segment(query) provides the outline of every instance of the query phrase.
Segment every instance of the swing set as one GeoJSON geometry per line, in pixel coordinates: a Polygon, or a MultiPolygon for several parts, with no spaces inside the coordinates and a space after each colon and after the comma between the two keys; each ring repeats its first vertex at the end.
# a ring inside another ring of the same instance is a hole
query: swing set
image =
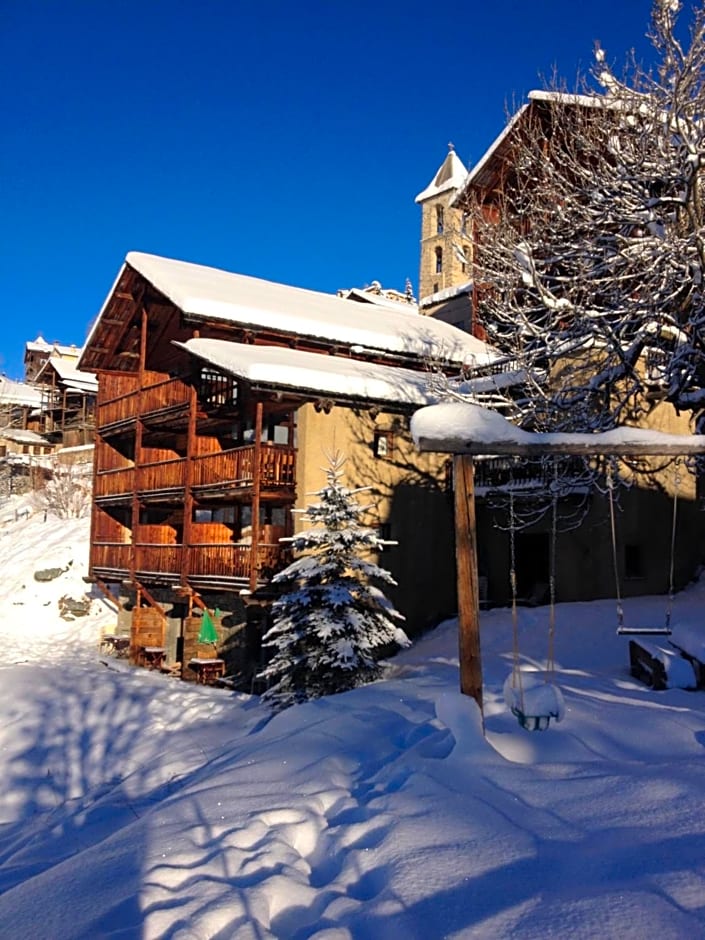
{"type": "MultiPolygon", "coordinates": [[[[529,456],[557,455],[626,457],[647,456],[679,457],[705,454],[705,435],[677,435],[634,428],[622,428],[617,432],[599,432],[588,434],[568,433],[552,435],[523,431],[497,413],[473,404],[443,403],[419,409],[412,418],[411,431],[419,451],[453,454],[459,641],[460,691],[474,698],[483,713],[483,685],[480,636],[480,602],[478,584],[473,457],[486,455],[529,456]]],[[[541,730],[561,714],[561,703],[557,693],[554,706],[539,710],[530,703],[525,681],[526,673],[514,679],[514,693],[511,700],[518,713],[516,717],[526,727],[541,730]]],[[[676,497],[673,512],[669,601],[666,624],[670,631],[670,600],[673,593],[673,563],[677,509],[676,497]]],[[[551,613],[547,673],[550,679],[552,671],[553,617],[551,613]]],[[[618,626],[625,632],[624,617],[618,613],[618,626]]],[[[544,687],[556,688],[552,682],[544,683],[544,687]]]]}

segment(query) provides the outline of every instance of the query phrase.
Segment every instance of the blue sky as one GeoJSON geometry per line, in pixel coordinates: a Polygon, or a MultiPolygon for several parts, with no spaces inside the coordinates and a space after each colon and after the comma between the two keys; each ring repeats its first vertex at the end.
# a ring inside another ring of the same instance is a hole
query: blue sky
{"type": "Polygon", "coordinates": [[[21,378],[24,344],[41,332],[47,340],[81,344],[128,250],[141,250],[325,291],[379,281],[402,290],[408,276],[417,287],[419,212],[413,197],[429,183],[452,141],[466,166],[480,157],[504,124],[506,109],[556,70],[568,80],[590,65],[594,40],[599,38],[611,59],[621,62],[628,48],[646,54],[650,0],[456,2],[359,0],[355,3],[212,0],[1,0],[0,5],[0,112],[4,116],[0,155],[0,279],[3,314],[0,372],[21,378]]]}

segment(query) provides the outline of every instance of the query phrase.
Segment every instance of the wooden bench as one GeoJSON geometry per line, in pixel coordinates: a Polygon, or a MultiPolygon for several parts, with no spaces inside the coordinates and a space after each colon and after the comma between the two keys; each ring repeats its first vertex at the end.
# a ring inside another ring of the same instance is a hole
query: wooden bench
{"type": "Polygon", "coordinates": [[[225,665],[224,660],[217,658],[206,659],[200,658],[194,658],[189,661],[189,668],[196,673],[198,684],[210,685],[222,678],[225,672],[225,665]]]}
{"type": "Polygon", "coordinates": [[[681,655],[681,651],[676,649],[652,645],[644,641],[629,640],[629,651],[631,675],[654,690],[663,690],[669,688],[695,689],[699,687],[697,673],[688,657],[681,655]]]}

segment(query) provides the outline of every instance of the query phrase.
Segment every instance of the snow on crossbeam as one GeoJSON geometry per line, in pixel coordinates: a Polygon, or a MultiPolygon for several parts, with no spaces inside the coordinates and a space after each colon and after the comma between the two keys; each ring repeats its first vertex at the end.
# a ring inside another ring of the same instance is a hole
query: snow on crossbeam
{"type": "Polygon", "coordinates": [[[705,453],[705,435],[675,435],[641,428],[623,427],[609,431],[582,434],[529,432],[518,428],[500,414],[470,403],[453,402],[423,407],[414,414],[411,423],[411,433],[419,450],[467,455],[509,455],[530,456],[552,453],[571,455],[684,455],[705,453]]]}

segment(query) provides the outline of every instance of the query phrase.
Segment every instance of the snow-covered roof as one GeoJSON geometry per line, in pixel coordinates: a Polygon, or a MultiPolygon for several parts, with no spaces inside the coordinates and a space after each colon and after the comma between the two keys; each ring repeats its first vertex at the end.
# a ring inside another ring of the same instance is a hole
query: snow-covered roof
{"type": "MultiPolygon", "coordinates": [[[[272,330],[336,344],[357,346],[373,355],[377,352],[410,356],[421,360],[431,358],[451,364],[482,365],[497,358],[485,343],[450,325],[432,318],[410,315],[403,305],[381,308],[330,295],[199,265],[131,251],[125,261],[191,318],[226,321],[247,328],[272,330]]],[[[100,320],[99,316],[87,341],[88,347],[100,320]]]]}
{"type": "Polygon", "coordinates": [[[64,385],[79,391],[85,391],[91,393],[96,393],[98,386],[98,379],[94,373],[79,370],[75,368],[75,363],[67,360],[58,356],[50,356],[40,371],[40,375],[46,368],[50,366],[54,369],[64,385]]]}
{"type": "Polygon", "coordinates": [[[461,284],[445,288],[428,295],[420,300],[419,305],[422,308],[446,301],[458,296],[472,292],[472,280],[461,284]]]}
{"type": "Polygon", "coordinates": [[[338,291],[338,297],[373,304],[387,308],[408,313],[418,313],[418,306],[414,300],[408,300],[406,296],[398,292],[391,292],[384,289],[378,291],[367,288],[351,288],[338,291]]]}
{"type": "Polygon", "coordinates": [[[419,203],[447,191],[458,189],[462,184],[467,174],[466,168],[453,149],[450,150],[433,179],[425,189],[416,196],[415,202],[419,203]]]}
{"type": "Polygon", "coordinates": [[[477,180],[482,171],[504,142],[510,135],[530,105],[524,104],[511,118],[483,155],[467,173],[463,182],[454,197],[451,204],[457,206],[462,202],[462,196],[477,180]]]}
{"type": "Polygon", "coordinates": [[[244,344],[209,338],[194,338],[184,342],[174,343],[198,358],[255,386],[312,393],[318,396],[383,404],[429,405],[438,399],[428,386],[428,375],[424,372],[360,361],[341,356],[331,356],[279,347],[244,344]]]}
{"type": "Polygon", "coordinates": [[[50,442],[45,438],[34,431],[9,427],[0,429],[0,438],[14,441],[18,443],[35,444],[46,446],[51,446],[50,442]]]}
{"type": "Polygon", "coordinates": [[[9,379],[0,375],[0,404],[12,404],[31,407],[40,406],[42,399],[41,390],[25,383],[9,379]]]}
{"type": "Polygon", "coordinates": [[[544,102],[595,108],[600,107],[610,107],[610,102],[605,96],[597,95],[593,96],[539,89],[530,91],[528,95],[529,103],[521,106],[509,120],[503,129],[480,159],[469,169],[462,184],[453,198],[451,205],[457,206],[462,203],[462,197],[472,185],[476,184],[490,161],[500,149],[529,108],[532,102],[544,102]]]}
{"type": "Polygon", "coordinates": [[[27,352],[47,352],[52,348],[52,344],[47,343],[47,342],[40,333],[34,341],[28,341],[25,346],[27,352]]]}
{"type": "Polygon", "coordinates": [[[419,450],[471,455],[494,454],[541,454],[553,450],[557,452],[590,455],[595,454],[632,455],[705,454],[705,435],[675,435],[641,428],[623,427],[609,431],[588,434],[566,433],[540,433],[524,431],[496,412],[468,403],[453,402],[434,405],[418,410],[411,419],[411,433],[419,450]]]}

